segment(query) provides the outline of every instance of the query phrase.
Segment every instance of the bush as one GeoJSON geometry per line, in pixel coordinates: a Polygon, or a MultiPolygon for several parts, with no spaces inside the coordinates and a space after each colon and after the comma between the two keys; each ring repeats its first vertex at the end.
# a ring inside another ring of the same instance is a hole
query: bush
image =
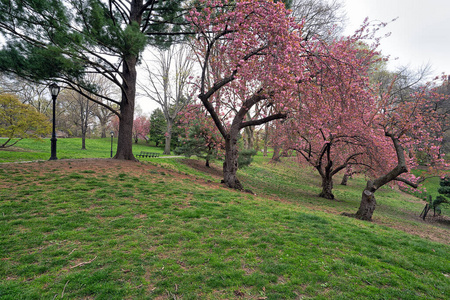
{"type": "Polygon", "coordinates": [[[257,151],[253,149],[249,150],[245,149],[247,150],[243,150],[239,151],[238,162],[239,169],[240,168],[245,167],[250,165],[253,160],[253,155],[254,157],[257,153],[257,151]]]}

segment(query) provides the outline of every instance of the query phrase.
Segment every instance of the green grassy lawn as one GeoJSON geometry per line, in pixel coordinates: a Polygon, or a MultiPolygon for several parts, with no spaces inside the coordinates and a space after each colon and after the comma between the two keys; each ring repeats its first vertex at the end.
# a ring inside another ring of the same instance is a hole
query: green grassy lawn
{"type": "MultiPolygon", "coordinates": [[[[86,139],[86,150],[81,150],[81,138],[59,138],[57,141],[57,156],[59,159],[80,158],[109,158],[111,153],[111,138],[90,139],[86,139]]],[[[46,160],[50,159],[50,147],[51,143],[49,139],[36,140],[28,139],[24,139],[17,143],[16,147],[3,149],[0,149],[0,163],[5,162],[23,161],[46,160]]],[[[153,147],[140,140],[138,144],[133,144],[133,150],[136,155],[142,151],[146,151],[150,152],[163,153],[163,149],[159,147],[153,147]]],[[[117,146],[117,139],[113,139],[113,155],[115,154],[117,146]]]]}
{"type": "MultiPolygon", "coordinates": [[[[336,202],[316,197],[319,191],[317,175],[307,167],[300,168],[290,160],[277,164],[270,164],[267,158],[257,156],[253,165],[238,172],[243,184],[257,195],[222,188],[217,177],[191,168],[179,160],[160,158],[138,163],[112,160],[64,160],[0,165],[0,299],[183,299],[450,299],[450,247],[448,243],[449,225],[423,222],[417,217],[424,204],[411,196],[386,187],[377,193],[378,206],[372,223],[341,216],[340,212],[356,212],[365,178],[353,178],[347,186],[335,186],[336,202]]],[[[107,140],[89,140],[87,151],[99,151],[106,146],[105,158],[109,156],[107,140]]],[[[76,150],[76,144],[65,148],[76,150]]]]}

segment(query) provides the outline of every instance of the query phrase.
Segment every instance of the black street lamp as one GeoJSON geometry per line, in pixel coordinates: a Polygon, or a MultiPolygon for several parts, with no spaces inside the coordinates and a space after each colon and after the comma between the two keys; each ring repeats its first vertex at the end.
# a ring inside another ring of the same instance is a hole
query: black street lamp
{"type": "Polygon", "coordinates": [[[111,138],[111,149],[110,156],[112,159],[113,155],[113,143],[114,131],[112,131],[110,132],[111,138]]]}
{"type": "Polygon", "coordinates": [[[55,119],[56,103],[56,99],[59,93],[60,89],[60,87],[55,83],[49,84],[49,88],[52,96],[53,104],[53,126],[51,142],[51,156],[49,160],[57,160],[56,151],[56,143],[57,141],[55,129],[55,119]]]}

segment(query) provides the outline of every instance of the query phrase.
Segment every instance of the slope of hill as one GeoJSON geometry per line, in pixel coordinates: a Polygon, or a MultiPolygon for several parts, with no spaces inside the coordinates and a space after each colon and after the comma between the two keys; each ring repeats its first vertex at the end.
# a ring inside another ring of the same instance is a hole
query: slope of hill
{"type": "Polygon", "coordinates": [[[173,159],[158,159],[137,163],[104,159],[64,160],[0,165],[0,299],[64,298],[103,299],[232,299],[364,299],[448,299],[450,295],[450,263],[449,228],[447,224],[423,222],[417,217],[424,203],[395,190],[383,189],[378,196],[379,205],[372,223],[359,221],[339,214],[356,211],[363,180],[356,178],[346,187],[336,186],[337,202],[318,198],[317,177],[309,168],[300,168],[290,162],[273,165],[259,156],[252,166],[239,172],[243,183],[256,194],[243,193],[224,188],[219,182],[220,167],[207,172],[197,162],[173,159]]]}

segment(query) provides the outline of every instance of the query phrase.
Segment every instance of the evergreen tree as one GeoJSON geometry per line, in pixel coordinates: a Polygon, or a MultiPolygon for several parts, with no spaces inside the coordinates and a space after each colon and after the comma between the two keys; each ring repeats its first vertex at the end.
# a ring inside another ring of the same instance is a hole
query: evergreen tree
{"type": "Polygon", "coordinates": [[[175,149],[175,154],[179,155],[183,155],[189,157],[194,155],[200,158],[205,159],[205,165],[209,168],[211,159],[217,158],[217,150],[216,148],[217,142],[211,139],[210,134],[205,127],[202,127],[200,123],[194,121],[194,124],[189,128],[187,137],[181,141],[180,146],[175,149]]]}
{"type": "Polygon", "coordinates": [[[160,144],[163,144],[165,140],[165,134],[167,125],[165,120],[164,115],[161,109],[157,108],[151,113],[150,120],[150,131],[149,133],[150,137],[150,141],[155,142],[157,148],[160,144]]]}
{"type": "Polygon", "coordinates": [[[167,0],[163,1],[149,0],[111,0],[107,1],[97,0],[9,0],[0,2],[0,31],[7,41],[0,51],[0,71],[13,73],[21,77],[36,81],[57,81],[74,90],[103,106],[108,100],[111,105],[107,107],[118,116],[120,121],[117,152],[115,158],[133,160],[135,159],[132,152],[132,132],[134,116],[137,72],[136,67],[143,51],[149,45],[167,46],[182,28],[183,20],[181,11],[184,1],[167,0]],[[94,84],[85,80],[86,74],[99,73],[122,91],[121,99],[117,100],[98,93],[94,84]],[[113,105],[120,106],[117,111],[113,105]]]}

